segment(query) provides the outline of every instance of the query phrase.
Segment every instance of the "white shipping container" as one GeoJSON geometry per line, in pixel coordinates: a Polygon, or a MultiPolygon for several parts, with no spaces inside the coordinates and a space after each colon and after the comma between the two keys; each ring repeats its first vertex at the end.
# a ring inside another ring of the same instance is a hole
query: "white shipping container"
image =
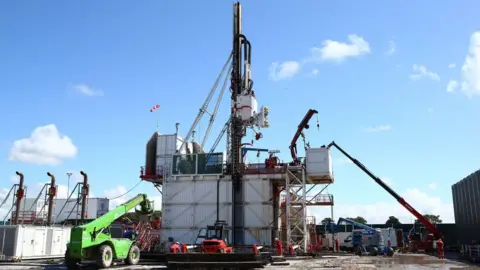
{"type": "Polygon", "coordinates": [[[177,153],[176,152],[176,151],[181,144],[180,138],[175,134],[168,134],[164,135],[160,135],[158,136],[157,145],[157,157],[161,157],[172,156],[177,153]]]}
{"type": "Polygon", "coordinates": [[[333,179],[333,171],[330,152],[327,148],[307,148],[306,151],[306,171],[308,177],[316,178],[320,178],[333,179]]]}
{"type": "Polygon", "coordinates": [[[70,227],[48,227],[19,225],[8,225],[6,226],[0,226],[0,254],[4,255],[6,260],[25,259],[52,258],[60,258],[65,256],[66,246],[70,239],[70,227]]]}

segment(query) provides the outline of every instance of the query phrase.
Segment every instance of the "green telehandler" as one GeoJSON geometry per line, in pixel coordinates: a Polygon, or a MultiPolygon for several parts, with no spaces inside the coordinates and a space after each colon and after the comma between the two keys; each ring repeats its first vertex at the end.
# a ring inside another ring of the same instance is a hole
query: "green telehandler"
{"type": "Polygon", "coordinates": [[[114,260],[124,260],[127,265],[134,265],[138,263],[140,258],[140,249],[136,244],[135,240],[124,238],[112,238],[109,232],[109,226],[116,220],[134,208],[138,214],[147,215],[151,214],[153,210],[152,202],[148,200],[146,194],[139,194],[130,200],[120,205],[98,218],[86,224],[72,228],[65,255],[65,264],[68,269],[78,269],[79,263],[83,260],[94,260],[100,268],[109,268],[114,260]],[[139,204],[141,209],[135,209],[139,204]]]}

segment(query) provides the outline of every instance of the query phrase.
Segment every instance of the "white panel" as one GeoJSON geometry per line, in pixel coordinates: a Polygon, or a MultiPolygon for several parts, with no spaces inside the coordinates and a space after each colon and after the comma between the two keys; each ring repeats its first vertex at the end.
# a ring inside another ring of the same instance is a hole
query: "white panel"
{"type": "Polygon", "coordinates": [[[161,238],[165,248],[168,244],[168,238],[171,237],[176,241],[181,243],[192,244],[193,244],[197,237],[199,232],[199,230],[193,229],[166,229],[162,230],[162,236],[161,238]]]}
{"type": "Polygon", "coordinates": [[[35,237],[34,238],[34,255],[36,256],[40,256],[45,254],[46,248],[46,238],[47,234],[46,232],[46,228],[31,228],[29,229],[34,230],[35,237]]]}
{"type": "MultiPolygon", "coordinates": [[[[180,237],[179,234],[183,234],[181,241],[190,244],[195,242],[199,230],[209,225],[213,225],[217,218],[216,211],[217,181],[218,176],[204,175],[206,176],[199,176],[189,177],[174,177],[165,182],[164,186],[164,190],[162,226],[165,231],[161,241],[167,241],[168,237],[180,237]]],[[[219,219],[225,220],[229,223],[231,220],[231,181],[222,179],[220,182],[220,214],[219,219]]]]}
{"type": "Polygon", "coordinates": [[[308,175],[315,176],[328,176],[333,178],[333,172],[332,168],[331,157],[328,148],[308,148],[306,151],[306,170],[308,175]]]}
{"type": "Polygon", "coordinates": [[[245,227],[249,228],[273,226],[273,205],[269,205],[255,204],[249,203],[245,205],[244,210],[245,217],[244,222],[245,227]]]}
{"type": "Polygon", "coordinates": [[[171,156],[175,154],[176,153],[177,145],[177,136],[174,134],[170,134],[166,135],[160,135],[158,136],[157,145],[157,156],[160,157],[171,156]]]}
{"type": "Polygon", "coordinates": [[[260,245],[271,245],[272,235],[272,231],[270,230],[261,230],[251,229],[246,231],[245,232],[245,245],[251,245],[255,244],[260,245]]]}
{"type": "Polygon", "coordinates": [[[269,202],[270,198],[273,196],[271,188],[271,184],[270,181],[266,180],[258,179],[252,179],[244,182],[245,183],[244,188],[244,200],[247,202],[252,203],[256,203],[269,202]]]}

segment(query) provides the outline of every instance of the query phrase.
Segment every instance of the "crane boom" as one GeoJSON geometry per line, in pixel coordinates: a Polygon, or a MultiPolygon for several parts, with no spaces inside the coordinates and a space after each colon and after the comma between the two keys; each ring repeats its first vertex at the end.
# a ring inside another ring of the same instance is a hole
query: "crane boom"
{"type": "MultiPolygon", "coordinates": [[[[213,111],[210,118],[208,127],[207,127],[201,144],[202,150],[207,140],[216,117],[217,113],[225,91],[229,77],[229,75],[227,75],[224,80],[223,85],[220,92],[218,97],[213,111]]],[[[228,69],[227,74],[232,71],[231,70],[231,64],[228,69]]]]}
{"type": "Polygon", "coordinates": [[[313,109],[309,109],[309,110],[304,117],[300,123],[294,136],[290,144],[290,150],[293,161],[293,163],[297,164],[300,162],[297,156],[297,148],[296,144],[303,130],[303,129],[307,129],[309,128],[308,124],[313,115],[318,113],[318,111],[313,109]]]}
{"type": "Polygon", "coordinates": [[[337,149],[343,154],[364,172],[369,176],[379,185],[398,201],[398,202],[412,214],[416,217],[418,221],[422,223],[426,228],[429,231],[433,234],[435,238],[439,239],[442,237],[442,233],[427,219],[414,208],[392,189],[383,181],[378,177],[368,170],[361,162],[354,158],[350,155],[333,141],[326,147],[330,149],[333,145],[337,149]]]}
{"type": "Polygon", "coordinates": [[[204,114],[207,110],[209,104],[217,88],[221,78],[226,69],[232,57],[232,53],[231,52],[220,73],[210,91],[203,105],[200,109],[194,121],[187,134],[177,152],[181,152],[190,138],[194,132],[195,129],[199,123],[204,114]]]}

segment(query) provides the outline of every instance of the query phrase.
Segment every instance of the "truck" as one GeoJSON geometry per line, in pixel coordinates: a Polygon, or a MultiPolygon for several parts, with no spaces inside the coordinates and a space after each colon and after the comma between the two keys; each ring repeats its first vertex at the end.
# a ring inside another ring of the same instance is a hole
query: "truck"
{"type": "Polygon", "coordinates": [[[140,249],[134,239],[120,238],[113,238],[109,231],[109,227],[113,222],[133,209],[140,215],[149,215],[153,213],[153,207],[152,202],[148,200],[146,194],[139,194],[98,218],[88,223],[72,228],[70,237],[70,241],[67,245],[65,256],[65,263],[68,269],[78,269],[80,262],[84,260],[94,260],[100,268],[109,268],[112,264],[114,260],[124,260],[127,265],[134,265],[138,263],[140,259],[140,249]],[[140,205],[140,209],[135,208],[140,205]]]}

